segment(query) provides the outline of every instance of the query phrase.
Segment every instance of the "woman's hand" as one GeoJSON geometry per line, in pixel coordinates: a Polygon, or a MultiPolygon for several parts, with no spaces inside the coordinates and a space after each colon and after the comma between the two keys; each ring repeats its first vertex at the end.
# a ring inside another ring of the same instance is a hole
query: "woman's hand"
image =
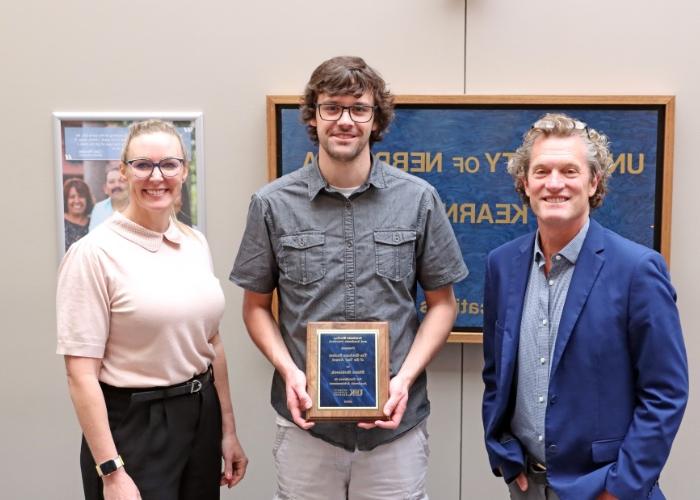
{"type": "MultiPolygon", "coordinates": [[[[98,376],[101,365],[101,359],[81,357],[66,355],[65,360],[70,393],[82,430],[96,463],[101,463],[110,458],[119,455],[115,444],[110,430],[105,400],[99,384],[98,376]]],[[[141,499],[138,488],[122,466],[110,475],[103,477],[103,491],[105,500],[132,500],[141,499]]],[[[90,473],[95,473],[94,468],[90,473]]]]}
{"type": "Polygon", "coordinates": [[[228,380],[228,371],[224,347],[218,332],[211,340],[216,355],[213,362],[214,384],[220,402],[222,419],[222,438],[221,451],[225,470],[221,473],[220,486],[226,485],[231,488],[240,482],[244,476],[247,468],[248,460],[241,446],[237,436],[228,380]]]}
{"type": "Polygon", "coordinates": [[[235,433],[229,433],[222,438],[222,455],[224,462],[224,469],[221,475],[220,484],[222,486],[226,485],[231,488],[240,482],[243,478],[247,468],[248,460],[235,433]]]}
{"type": "Polygon", "coordinates": [[[135,484],[131,478],[122,467],[110,475],[103,477],[103,490],[104,500],[141,500],[141,496],[135,484]]]}

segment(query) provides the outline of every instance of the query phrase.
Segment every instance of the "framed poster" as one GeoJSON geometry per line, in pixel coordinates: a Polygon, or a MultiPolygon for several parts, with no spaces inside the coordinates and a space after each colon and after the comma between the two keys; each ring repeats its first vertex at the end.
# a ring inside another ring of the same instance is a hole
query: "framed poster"
{"type": "Polygon", "coordinates": [[[128,202],[128,191],[125,180],[119,173],[121,152],[131,123],[151,119],[161,119],[173,123],[182,137],[189,166],[189,173],[183,188],[180,207],[177,213],[177,219],[204,232],[205,228],[204,197],[203,138],[203,120],[201,112],[101,112],[97,113],[55,112],[53,116],[55,141],[58,244],[60,259],[69,246],[105,220],[115,210],[122,210],[128,202]]]}
{"type": "MultiPolygon", "coordinates": [[[[536,219],[518,196],[506,168],[508,159],[521,143],[523,135],[537,119],[547,112],[564,112],[609,136],[614,158],[608,193],[602,206],[591,213],[593,217],[609,228],[630,239],[660,251],[669,261],[673,144],[674,96],[396,96],[396,116],[383,140],[373,146],[373,154],[395,167],[422,178],[435,186],[441,197],[470,272],[469,276],[454,287],[458,303],[458,315],[450,342],[481,342],[483,289],[485,258],[489,251],[510,240],[536,229],[536,219]]],[[[298,110],[300,96],[267,96],[268,133],[268,175],[273,179],[310,163],[317,149],[309,140],[298,110]]],[[[426,311],[424,295],[419,288],[416,306],[420,315],[426,311]]]]}

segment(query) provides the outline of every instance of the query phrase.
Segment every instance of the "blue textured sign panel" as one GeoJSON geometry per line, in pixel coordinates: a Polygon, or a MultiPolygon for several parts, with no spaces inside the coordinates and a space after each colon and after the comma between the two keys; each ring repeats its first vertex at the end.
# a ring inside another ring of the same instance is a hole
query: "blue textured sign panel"
{"type": "MultiPolygon", "coordinates": [[[[373,153],[396,167],[425,179],[438,189],[471,275],[454,287],[459,309],[455,330],[480,330],[483,321],[482,308],[485,257],[490,250],[536,228],[536,220],[517,195],[506,169],[508,156],[521,144],[522,136],[536,120],[548,111],[565,112],[610,137],[615,162],[607,196],[602,207],[593,212],[593,217],[606,226],[626,237],[649,247],[659,248],[657,182],[661,176],[661,151],[657,151],[663,120],[661,108],[652,106],[630,109],[619,106],[588,106],[584,108],[508,106],[494,107],[432,105],[428,106],[398,105],[396,117],[383,141],[374,145],[373,153]]],[[[309,139],[296,107],[282,105],[278,110],[278,175],[289,173],[305,164],[317,149],[309,139]]],[[[420,313],[425,311],[424,294],[419,290],[416,304],[420,313]]]]}

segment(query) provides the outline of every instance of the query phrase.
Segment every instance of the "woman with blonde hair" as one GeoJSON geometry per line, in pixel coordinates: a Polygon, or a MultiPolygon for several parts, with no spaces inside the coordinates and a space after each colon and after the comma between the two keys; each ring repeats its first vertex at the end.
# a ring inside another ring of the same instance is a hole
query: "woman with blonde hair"
{"type": "Polygon", "coordinates": [[[218,330],[224,307],[224,295],[213,272],[208,246],[202,234],[175,221],[174,207],[189,172],[182,140],[173,125],[156,119],[132,124],[124,147],[120,169],[129,184],[129,204],[122,213],[117,212],[69,249],[59,269],[57,297],[58,353],[64,355],[71,398],[83,433],[81,468],[86,499],[218,500],[220,485],[235,486],[245,474],[247,459],[237,437],[229,389],[225,352],[218,330]]]}

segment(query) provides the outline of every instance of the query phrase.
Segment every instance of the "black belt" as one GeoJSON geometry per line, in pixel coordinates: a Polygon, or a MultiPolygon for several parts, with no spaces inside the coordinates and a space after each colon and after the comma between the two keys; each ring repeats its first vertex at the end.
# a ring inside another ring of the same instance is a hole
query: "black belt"
{"type": "Polygon", "coordinates": [[[212,367],[208,367],[210,368],[204,373],[194,377],[185,383],[160,389],[148,390],[142,391],[136,390],[131,393],[131,400],[134,402],[145,402],[155,400],[171,398],[191,394],[197,393],[210,384],[213,379],[212,367]]]}
{"type": "Polygon", "coordinates": [[[547,485],[548,484],[547,477],[547,470],[546,465],[541,463],[535,458],[528,454],[526,456],[526,472],[528,476],[532,478],[535,483],[547,485]]]}

